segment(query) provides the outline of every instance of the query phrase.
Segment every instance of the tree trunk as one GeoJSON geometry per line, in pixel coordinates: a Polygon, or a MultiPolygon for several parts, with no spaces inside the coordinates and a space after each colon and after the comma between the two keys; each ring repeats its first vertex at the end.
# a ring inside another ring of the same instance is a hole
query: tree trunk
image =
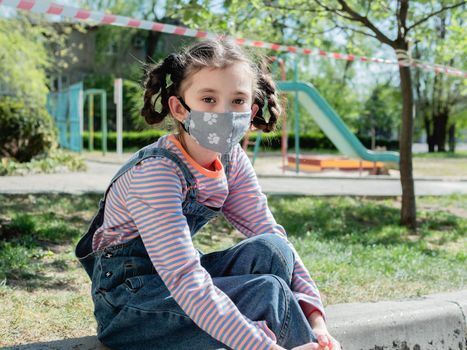
{"type": "MultiPolygon", "coordinates": [[[[402,113],[402,121],[399,145],[400,149],[400,177],[402,190],[401,224],[414,231],[416,230],[416,202],[415,198],[413,174],[412,159],[413,114],[413,97],[410,67],[399,66],[400,79],[401,83],[401,91],[403,100],[402,113]]],[[[408,50],[405,42],[400,49],[408,50]]]]}
{"type": "Polygon", "coordinates": [[[435,144],[433,140],[433,137],[432,136],[428,136],[427,138],[428,146],[428,152],[430,153],[434,153],[435,151],[435,144]]]}
{"type": "Polygon", "coordinates": [[[446,142],[447,126],[448,119],[448,115],[444,109],[442,109],[439,115],[435,116],[434,121],[434,131],[436,136],[435,138],[438,152],[445,152],[446,150],[445,146],[446,142]]]}
{"type": "Polygon", "coordinates": [[[423,110],[424,116],[424,123],[425,131],[427,139],[426,141],[428,146],[428,152],[431,153],[435,152],[435,147],[434,138],[432,134],[431,121],[428,114],[429,114],[428,110],[423,110]]]}
{"type": "Polygon", "coordinates": [[[161,33],[152,31],[148,31],[148,34],[146,38],[146,63],[154,63],[153,58],[159,39],[160,39],[161,33]]]}
{"type": "Polygon", "coordinates": [[[448,130],[449,140],[449,152],[450,152],[454,153],[455,151],[456,144],[455,133],[455,123],[452,123],[448,130]]]}

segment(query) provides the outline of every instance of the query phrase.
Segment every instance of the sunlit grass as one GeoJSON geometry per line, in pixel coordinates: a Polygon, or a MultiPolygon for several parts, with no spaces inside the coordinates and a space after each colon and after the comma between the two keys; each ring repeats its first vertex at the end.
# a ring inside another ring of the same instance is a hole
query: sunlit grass
{"type": "MultiPolygon", "coordinates": [[[[400,203],[395,199],[378,200],[352,197],[297,197],[269,196],[269,205],[278,223],[283,225],[307,268],[319,287],[325,305],[346,302],[386,300],[465,288],[467,240],[467,195],[453,195],[441,197],[418,197],[418,233],[413,234],[398,225],[400,203]]],[[[53,195],[0,195],[0,274],[0,346],[95,334],[95,322],[93,317],[89,278],[74,257],[74,248],[80,236],[86,229],[98,205],[99,195],[53,195]]],[[[203,228],[194,238],[194,245],[205,252],[227,248],[245,238],[220,217],[203,228]]]]}
{"type": "Polygon", "coordinates": [[[413,156],[415,158],[421,158],[450,159],[448,158],[454,159],[458,159],[467,158],[467,151],[461,150],[462,151],[450,152],[436,152],[428,153],[430,152],[418,153],[414,153],[413,156]]]}

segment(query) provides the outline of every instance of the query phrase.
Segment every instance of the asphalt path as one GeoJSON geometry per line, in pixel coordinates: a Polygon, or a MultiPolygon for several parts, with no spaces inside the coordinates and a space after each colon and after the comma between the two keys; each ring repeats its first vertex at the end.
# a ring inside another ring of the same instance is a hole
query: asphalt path
{"type": "MultiPolygon", "coordinates": [[[[277,174],[269,175],[259,173],[258,179],[263,192],[267,194],[302,195],[344,195],[367,196],[400,196],[402,192],[399,178],[392,176],[379,176],[319,175],[283,175],[277,174]]],[[[106,163],[95,161],[87,161],[88,168],[86,172],[51,174],[42,174],[19,176],[6,176],[0,177],[0,193],[18,194],[23,193],[70,193],[74,194],[85,193],[100,193],[104,191],[112,177],[119,167],[117,163],[106,163]]],[[[463,179],[429,178],[415,178],[415,195],[445,195],[454,193],[467,194],[467,180],[463,179]]]]}

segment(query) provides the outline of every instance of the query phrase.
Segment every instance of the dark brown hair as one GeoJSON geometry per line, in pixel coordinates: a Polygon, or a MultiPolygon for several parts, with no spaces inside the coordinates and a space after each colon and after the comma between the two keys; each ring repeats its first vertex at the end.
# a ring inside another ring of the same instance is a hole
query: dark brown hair
{"type": "MultiPolygon", "coordinates": [[[[244,62],[251,68],[251,72],[254,76],[253,94],[253,102],[258,105],[259,109],[252,121],[253,126],[265,132],[269,132],[273,130],[281,112],[275,86],[269,71],[267,62],[264,58],[260,64],[255,64],[245,51],[231,41],[226,39],[200,41],[186,48],[180,53],[172,53],[159,63],[148,68],[144,85],[144,105],[140,113],[148,124],[156,124],[162,122],[169,112],[168,100],[170,96],[182,96],[183,82],[193,74],[205,67],[212,68],[223,68],[237,62],[244,62]],[[263,115],[263,109],[266,103],[270,116],[267,122],[263,115]],[[161,106],[160,111],[156,111],[156,104],[159,99],[161,106]]],[[[178,126],[180,131],[180,126],[178,122],[178,126]]]]}

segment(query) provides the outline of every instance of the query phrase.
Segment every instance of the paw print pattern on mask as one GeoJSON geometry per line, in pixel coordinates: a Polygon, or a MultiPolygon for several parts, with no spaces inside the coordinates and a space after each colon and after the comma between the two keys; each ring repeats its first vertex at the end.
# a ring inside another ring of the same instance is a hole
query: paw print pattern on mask
{"type": "Polygon", "coordinates": [[[218,144],[220,139],[219,136],[218,137],[216,133],[209,133],[208,140],[210,144],[218,144]]]}
{"type": "Polygon", "coordinates": [[[189,129],[191,129],[195,128],[195,124],[193,120],[190,120],[189,127],[189,129]]]}
{"type": "Polygon", "coordinates": [[[203,119],[206,122],[210,125],[211,125],[217,122],[218,115],[214,113],[205,113],[203,119]]]}

